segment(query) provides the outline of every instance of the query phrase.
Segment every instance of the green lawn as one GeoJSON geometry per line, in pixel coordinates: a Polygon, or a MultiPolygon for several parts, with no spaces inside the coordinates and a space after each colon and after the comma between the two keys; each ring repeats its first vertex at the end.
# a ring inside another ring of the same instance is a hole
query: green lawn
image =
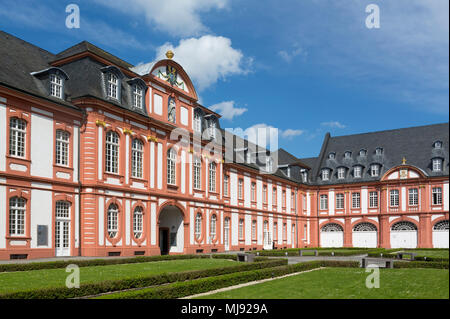
{"type": "MultiPolygon", "coordinates": [[[[164,273],[216,268],[235,265],[235,261],[224,259],[189,259],[153,262],[89,267],[80,267],[80,284],[129,278],[133,278],[143,276],[155,275],[164,273]]],[[[5,293],[19,291],[32,290],[38,288],[56,287],[65,286],[66,277],[70,274],[65,272],[65,268],[60,269],[51,269],[27,271],[15,272],[8,272],[0,273],[0,293],[5,293]]]]}
{"type": "Polygon", "coordinates": [[[409,252],[413,252],[417,254],[417,256],[437,257],[442,258],[449,258],[449,250],[424,250],[418,249],[410,250],[408,249],[403,251],[409,252]]]}
{"type": "Polygon", "coordinates": [[[345,268],[328,268],[272,281],[219,293],[202,297],[204,299],[372,299],[384,298],[389,299],[410,299],[449,298],[449,271],[437,269],[380,269],[380,288],[369,289],[365,286],[366,278],[371,273],[365,273],[365,269],[345,268]]]}

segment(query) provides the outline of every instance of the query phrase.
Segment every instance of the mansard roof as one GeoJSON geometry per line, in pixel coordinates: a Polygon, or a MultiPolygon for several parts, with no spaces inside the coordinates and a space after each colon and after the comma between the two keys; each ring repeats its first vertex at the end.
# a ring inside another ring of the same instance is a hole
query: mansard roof
{"type": "Polygon", "coordinates": [[[324,142],[324,146],[319,157],[321,159],[314,173],[313,182],[319,185],[374,181],[379,180],[385,172],[394,167],[401,165],[404,157],[407,164],[414,166],[422,170],[429,176],[449,176],[449,123],[438,124],[405,128],[352,135],[332,137],[328,135],[324,142]],[[362,177],[356,179],[350,174],[344,179],[338,180],[335,174],[336,168],[342,166],[346,167],[351,170],[357,165],[364,166],[362,177]],[[444,159],[444,164],[441,172],[432,172],[432,158],[438,156],[444,159]],[[334,169],[328,181],[322,181],[319,176],[321,169],[326,167],[334,169]],[[379,176],[375,177],[370,177],[370,164],[376,163],[381,165],[379,176]],[[433,148],[433,143],[437,140],[441,140],[443,144],[441,149],[437,149],[433,148]],[[351,158],[348,159],[344,158],[344,154],[347,150],[352,152],[351,158]],[[383,153],[377,156],[374,151],[379,147],[383,148],[383,153]],[[368,150],[366,156],[360,156],[358,151],[362,149],[368,150]],[[332,152],[336,153],[335,159],[329,159],[326,155],[332,152]]]}

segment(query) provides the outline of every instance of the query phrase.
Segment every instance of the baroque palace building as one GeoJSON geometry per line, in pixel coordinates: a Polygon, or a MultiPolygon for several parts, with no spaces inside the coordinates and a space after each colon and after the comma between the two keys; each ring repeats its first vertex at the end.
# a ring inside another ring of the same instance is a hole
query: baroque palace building
{"type": "Polygon", "coordinates": [[[58,256],[122,256],[197,253],[301,247],[449,247],[449,123],[335,137],[326,134],[319,156],[314,158],[298,158],[282,149],[271,153],[220,128],[220,115],[199,104],[195,89],[183,68],[172,59],[173,53],[169,51],[166,59],[144,65],[134,66],[87,42],[82,42],[56,55],[4,32],[0,32],[0,259],[35,258],[58,256]],[[179,143],[179,134],[185,137],[185,143],[179,143]]]}

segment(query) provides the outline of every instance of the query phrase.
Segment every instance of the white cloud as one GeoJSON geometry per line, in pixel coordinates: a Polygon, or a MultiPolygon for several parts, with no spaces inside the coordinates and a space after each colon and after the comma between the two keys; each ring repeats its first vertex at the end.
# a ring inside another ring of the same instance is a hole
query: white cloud
{"type": "Polygon", "coordinates": [[[346,128],[346,125],[343,124],[337,121],[332,121],[328,122],[322,122],[321,124],[322,126],[326,126],[332,128],[337,128],[341,129],[346,128]]]}
{"type": "Polygon", "coordinates": [[[246,112],[249,109],[245,108],[238,108],[234,106],[236,102],[232,101],[226,101],[213,105],[209,107],[212,111],[219,113],[222,117],[223,119],[232,120],[235,116],[239,116],[246,112]]]}
{"type": "Polygon", "coordinates": [[[282,131],[281,136],[284,138],[292,138],[292,137],[301,135],[305,132],[303,130],[295,129],[289,129],[282,131]]]}
{"type": "Polygon", "coordinates": [[[165,59],[165,53],[170,49],[175,53],[174,60],[180,63],[197,86],[200,91],[216,83],[220,79],[224,79],[228,76],[238,74],[244,74],[248,72],[246,70],[248,61],[244,59],[241,51],[233,48],[231,40],[221,36],[206,35],[199,38],[192,38],[180,40],[179,44],[175,47],[170,43],[166,43],[157,49],[157,60],[165,59]]]}
{"type": "Polygon", "coordinates": [[[230,0],[113,0],[95,0],[101,4],[135,16],[144,16],[148,24],[154,26],[158,29],[169,33],[174,36],[188,36],[199,35],[209,30],[202,22],[199,14],[209,12],[213,10],[224,10],[227,6],[230,0]]]}
{"type": "Polygon", "coordinates": [[[307,57],[307,52],[302,48],[297,45],[294,45],[294,49],[290,51],[282,50],[278,52],[278,55],[284,60],[289,63],[292,62],[292,61],[295,57],[300,56],[304,59],[307,57]]]}

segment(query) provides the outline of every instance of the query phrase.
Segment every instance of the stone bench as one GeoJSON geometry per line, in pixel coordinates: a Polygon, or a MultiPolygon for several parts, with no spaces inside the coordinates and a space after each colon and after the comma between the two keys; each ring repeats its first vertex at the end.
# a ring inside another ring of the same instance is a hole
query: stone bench
{"type": "Polygon", "coordinates": [[[318,256],[318,250],[301,249],[300,249],[299,252],[299,256],[303,256],[303,252],[314,252],[314,256],[318,256]]]}
{"type": "Polygon", "coordinates": [[[255,254],[239,253],[237,255],[237,260],[240,262],[254,262],[255,254]]]}
{"type": "Polygon", "coordinates": [[[365,268],[369,265],[376,265],[380,267],[381,268],[394,268],[394,261],[392,260],[375,258],[370,258],[364,257],[366,258],[362,258],[361,263],[361,268],[365,268]]]}
{"type": "Polygon", "coordinates": [[[411,261],[415,260],[415,256],[417,255],[416,253],[406,252],[398,252],[397,255],[396,259],[403,259],[403,255],[409,255],[411,261]]]}

